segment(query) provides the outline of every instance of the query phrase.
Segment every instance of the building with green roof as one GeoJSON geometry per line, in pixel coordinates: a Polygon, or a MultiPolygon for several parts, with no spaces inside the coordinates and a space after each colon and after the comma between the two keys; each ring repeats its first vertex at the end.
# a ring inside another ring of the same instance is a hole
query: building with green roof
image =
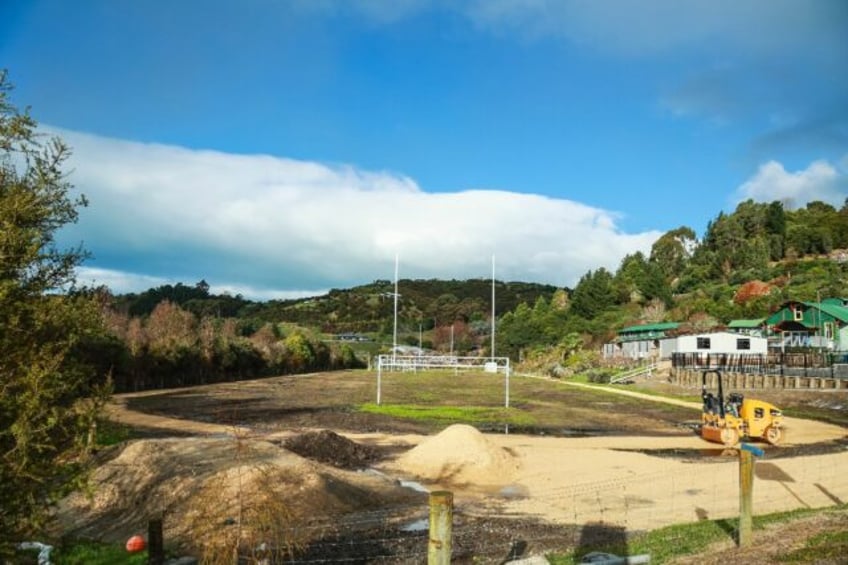
{"type": "Polygon", "coordinates": [[[648,324],[636,325],[623,328],[617,332],[617,338],[611,343],[605,344],[603,351],[604,357],[625,357],[636,359],[655,357],[659,356],[660,340],[668,338],[679,328],[680,324],[675,322],[664,322],[648,324]]]}
{"type": "Polygon", "coordinates": [[[766,331],[766,318],[759,318],[757,319],[739,319],[730,321],[727,327],[728,331],[732,333],[741,334],[752,336],[765,337],[766,331]]]}
{"type": "Polygon", "coordinates": [[[787,301],[765,320],[770,334],[777,337],[772,345],[780,347],[799,347],[820,348],[836,351],[848,351],[848,307],[843,299],[828,299],[820,302],[787,301]]]}

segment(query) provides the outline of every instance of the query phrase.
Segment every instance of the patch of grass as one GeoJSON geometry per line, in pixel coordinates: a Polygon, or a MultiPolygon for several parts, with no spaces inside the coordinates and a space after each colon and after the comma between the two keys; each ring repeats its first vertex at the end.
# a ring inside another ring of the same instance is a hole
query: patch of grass
{"type": "Polygon", "coordinates": [[[426,406],[401,404],[403,405],[378,405],[371,403],[359,405],[358,410],[369,413],[386,415],[396,418],[443,423],[456,423],[479,424],[486,423],[507,423],[513,425],[529,426],[535,424],[535,419],[528,414],[516,409],[467,406],[426,406]]]}
{"type": "Polygon", "coordinates": [[[796,418],[815,420],[842,426],[848,427],[848,411],[844,410],[837,410],[804,405],[806,406],[796,406],[784,407],[783,411],[785,415],[796,418]]]}
{"type": "Polygon", "coordinates": [[[814,536],[808,540],[804,547],[795,550],[786,555],[779,557],[778,561],[789,563],[838,562],[848,554],[848,531],[842,531],[840,532],[825,532],[814,536]]]}
{"type": "Polygon", "coordinates": [[[96,442],[97,446],[105,447],[117,444],[132,438],[133,434],[132,428],[123,424],[104,419],[100,419],[97,423],[96,442]]]}
{"type": "Polygon", "coordinates": [[[51,562],[57,565],[142,565],[147,563],[148,556],[146,551],[134,553],[128,553],[124,547],[118,545],[106,544],[89,541],[75,541],[66,542],[51,553],[51,562]]]}
{"type": "MultiPolygon", "coordinates": [[[[705,520],[692,523],[669,526],[648,532],[636,534],[628,539],[626,550],[629,555],[650,554],[652,563],[663,563],[677,557],[694,556],[701,554],[711,545],[722,540],[735,539],[738,528],[738,519],[721,519],[719,520],[705,520]]],[[[810,538],[805,547],[786,556],[787,562],[810,562],[811,558],[841,557],[848,554],[848,532],[828,532],[810,538]]],[[[753,527],[755,531],[777,523],[788,523],[820,513],[831,512],[843,512],[848,508],[848,504],[821,509],[802,509],[753,517],[753,527]]],[[[580,548],[568,553],[548,555],[550,562],[556,565],[569,565],[578,563],[585,554],[592,551],[597,551],[621,555],[621,540],[610,540],[608,545],[601,543],[596,547],[580,548]]]]}

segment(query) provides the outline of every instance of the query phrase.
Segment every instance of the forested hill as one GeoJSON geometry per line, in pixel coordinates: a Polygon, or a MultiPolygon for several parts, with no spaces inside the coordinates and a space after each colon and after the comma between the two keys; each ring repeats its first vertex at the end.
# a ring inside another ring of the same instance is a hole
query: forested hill
{"type": "MultiPolygon", "coordinates": [[[[203,280],[192,286],[180,283],[157,287],[138,294],[128,294],[115,297],[115,308],[131,316],[143,317],[149,315],[160,302],[166,300],[202,318],[210,316],[240,318],[245,327],[256,328],[268,322],[274,323],[287,322],[333,334],[350,332],[391,334],[394,317],[394,281],[376,280],[371,283],[347,289],[334,289],[325,295],[307,298],[256,302],[237,296],[209,294],[209,285],[203,280]]],[[[408,331],[428,330],[457,321],[472,323],[488,320],[492,307],[492,281],[487,279],[453,280],[426,280],[400,279],[398,283],[398,320],[400,326],[408,331]]],[[[558,290],[556,286],[532,283],[495,281],[496,313],[501,314],[513,310],[521,303],[533,304],[540,298],[549,302],[558,290]]]]}

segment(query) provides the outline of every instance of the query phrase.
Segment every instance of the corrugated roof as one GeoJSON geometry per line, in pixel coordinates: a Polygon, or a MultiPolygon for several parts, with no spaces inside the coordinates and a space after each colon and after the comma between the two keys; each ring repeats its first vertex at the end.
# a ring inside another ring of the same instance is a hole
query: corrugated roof
{"type": "Polygon", "coordinates": [[[848,308],[828,303],[805,303],[809,306],[816,308],[841,321],[848,323],[848,308]]]}
{"type": "Polygon", "coordinates": [[[663,323],[659,323],[639,325],[626,327],[619,330],[618,334],[625,333],[645,332],[658,331],[664,331],[678,328],[680,324],[675,322],[665,322],[663,323]]]}
{"type": "Polygon", "coordinates": [[[765,322],[766,318],[761,318],[759,319],[743,319],[733,320],[728,323],[728,328],[757,328],[762,326],[765,322]]]}

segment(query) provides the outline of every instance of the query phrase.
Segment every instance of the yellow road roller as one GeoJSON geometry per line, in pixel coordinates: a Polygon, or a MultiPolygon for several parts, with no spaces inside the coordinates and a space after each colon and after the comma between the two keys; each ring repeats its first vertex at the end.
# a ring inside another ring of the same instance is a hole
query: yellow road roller
{"type": "Polygon", "coordinates": [[[702,394],[703,406],[701,428],[702,439],[730,446],[736,445],[741,438],[761,439],[773,445],[779,444],[783,436],[783,415],[780,409],[769,403],[760,400],[745,398],[742,394],[731,393],[725,398],[723,390],[722,375],[719,370],[705,370],[702,374],[702,394]],[[717,387],[717,396],[707,390],[707,378],[711,373],[716,375],[717,387]]]}

